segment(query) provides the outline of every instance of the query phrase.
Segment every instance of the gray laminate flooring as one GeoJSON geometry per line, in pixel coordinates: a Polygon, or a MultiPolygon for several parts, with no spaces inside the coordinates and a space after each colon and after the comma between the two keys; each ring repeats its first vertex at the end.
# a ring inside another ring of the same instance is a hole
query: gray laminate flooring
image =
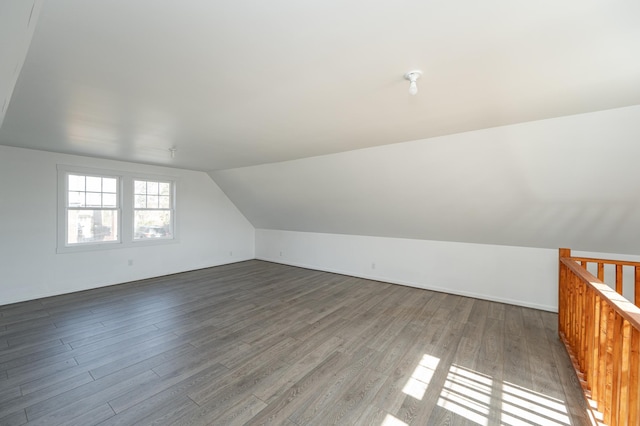
{"type": "Polygon", "coordinates": [[[555,425],[586,424],[584,402],[567,356],[557,337],[556,314],[503,304],[258,261],[250,261],[0,307],[0,425],[75,425],[188,424],[375,425],[555,425]]]}

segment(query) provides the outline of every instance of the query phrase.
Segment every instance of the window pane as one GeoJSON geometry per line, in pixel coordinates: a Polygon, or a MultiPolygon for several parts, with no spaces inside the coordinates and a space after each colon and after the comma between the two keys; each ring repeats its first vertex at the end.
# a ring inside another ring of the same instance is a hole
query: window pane
{"type": "Polygon", "coordinates": [[[158,191],[160,195],[171,195],[171,184],[167,182],[160,182],[160,190],[158,191]]]}
{"type": "Polygon", "coordinates": [[[134,199],[135,208],[146,208],[146,196],[144,195],[136,195],[134,199]]]}
{"type": "Polygon", "coordinates": [[[118,241],[118,225],[117,210],[74,210],[70,209],[68,212],[68,227],[67,244],[76,244],[106,241],[118,241]]]}
{"type": "Polygon", "coordinates": [[[168,196],[160,196],[159,198],[158,196],[159,202],[159,208],[167,209],[171,207],[170,204],[170,197],[168,196]]]}
{"type": "Polygon", "coordinates": [[[86,179],[86,189],[87,191],[96,192],[101,192],[102,190],[102,178],[98,177],[87,176],[86,179]]]}
{"type": "Polygon", "coordinates": [[[146,181],[142,181],[136,180],[134,182],[134,193],[137,194],[146,194],[146,181]]]}
{"type": "Polygon", "coordinates": [[[103,178],[103,192],[114,193],[118,192],[117,191],[117,179],[113,178],[103,178]]]}
{"type": "Polygon", "coordinates": [[[85,176],[74,175],[70,175],[68,176],[69,182],[69,191],[84,191],[85,189],[85,176]]]}
{"type": "Polygon", "coordinates": [[[135,231],[134,236],[135,240],[149,239],[172,238],[171,217],[171,210],[157,210],[155,211],[136,211],[134,218],[134,227],[135,231]]]}
{"type": "Polygon", "coordinates": [[[169,196],[170,194],[170,183],[166,183],[162,182],[163,183],[159,183],[159,194],[169,196]]]}
{"type": "Polygon", "coordinates": [[[84,207],[85,205],[85,198],[84,200],[85,193],[83,192],[69,192],[68,197],[68,207],[84,207]]]}
{"type": "Polygon", "coordinates": [[[103,194],[102,199],[103,203],[103,207],[107,207],[108,208],[112,207],[113,208],[117,207],[117,198],[116,194],[103,194]]]}
{"type": "Polygon", "coordinates": [[[154,195],[148,195],[147,198],[147,208],[158,208],[158,196],[154,195]]]}
{"type": "Polygon", "coordinates": [[[86,206],[89,207],[102,207],[101,193],[88,193],[90,192],[86,193],[86,206]]]}
{"type": "Polygon", "coordinates": [[[147,193],[150,194],[157,195],[158,193],[158,182],[147,181],[147,193]]]}

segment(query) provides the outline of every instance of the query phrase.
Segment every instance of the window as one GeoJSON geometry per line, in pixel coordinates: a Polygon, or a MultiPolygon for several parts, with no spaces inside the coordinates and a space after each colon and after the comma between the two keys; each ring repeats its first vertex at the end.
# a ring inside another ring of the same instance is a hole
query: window
{"type": "Polygon", "coordinates": [[[61,253],[129,247],[177,242],[175,221],[176,207],[176,179],[172,177],[152,175],[142,175],[127,172],[58,165],[58,225],[57,252],[61,253]]]}
{"type": "Polygon", "coordinates": [[[94,176],[68,173],[66,177],[66,245],[107,242],[119,242],[119,214],[118,191],[119,181],[118,177],[106,176],[94,176]]]}
{"type": "Polygon", "coordinates": [[[173,216],[172,190],[172,186],[171,182],[167,182],[135,179],[134,184],[134,240],[166,238],[172,238],[173,232],[172,220],[173,216]]]}

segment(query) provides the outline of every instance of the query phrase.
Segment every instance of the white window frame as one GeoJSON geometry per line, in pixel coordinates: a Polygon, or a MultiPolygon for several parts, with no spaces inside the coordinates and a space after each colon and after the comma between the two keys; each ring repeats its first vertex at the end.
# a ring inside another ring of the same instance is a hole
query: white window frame
{"type": "Polygon", "coordinates": [[[177,218],[179,206],[177,202],[177,194],[180,180],[176,176],[143,174],[121,170],[111,170],[58,164],[57,169],[58,173],[57,218],[57,253],[68,253],[126,248],[176,243],[179,237],[177,218]],[[67,231],[68,181],[68,174],[75,174],[88,176],[111,177],[118,177],[118,241],[87,242],[75,244],[67,244],[67,231]],[[138,240],[134,240],[134,180],[145,180],[171,183],[172,223],[172,237],[138,240]]]}
{"type": "Polygon", "coordinates": [[[155,176],[145,176],[135,175],[131,181],[131,199],[132,205],[131,224],[132,240],[134,244],[167,241],[175,240],[176,232],[175,227],[176,223],[175,219],[176,211],[175,197],[176,191],[176,181],[165,177],[155,176]],[[135,228],[135,213],[138,211],[156,211],[158,210],[169,210],[171,218],[170,222],[171,232],[171,236],[151,239],[136,239],[135,234],[137,230],[135,228]],[[142,181],[164,183],[168,183],[170,186],[170,204],[169,208],[158,209],[148,208],[135,208],[135,181],[142,181]]]}

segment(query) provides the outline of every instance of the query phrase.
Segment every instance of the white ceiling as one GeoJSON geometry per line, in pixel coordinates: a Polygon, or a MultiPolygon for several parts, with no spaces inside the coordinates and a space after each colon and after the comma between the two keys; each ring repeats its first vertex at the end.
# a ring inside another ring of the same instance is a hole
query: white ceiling
{"type": "MultiPolygon", "coordinates": [[[[30,46],[0,130],[0,144],[210,171],[294,159],[560,116],[640,104],[640,1],[624,1],[544,0],[520,2],[505,0],[414,1],[344,0],[302,1],[112,0],[45,0],[30,46]],[[417,96],[411,98],[403,73],[416,68],[424,71],[417,96]],[[172,146],[179,150],[173,160],[168,151],[172,146]]],[[[5,42],[0,65],[25,55],[26,48],[12,54],[5,42]]],[[[4,8],[0,24],[24,17],[4,8]]],[[[1,74],[0,88],[13,87],[9,78],[1,74]]]]}

